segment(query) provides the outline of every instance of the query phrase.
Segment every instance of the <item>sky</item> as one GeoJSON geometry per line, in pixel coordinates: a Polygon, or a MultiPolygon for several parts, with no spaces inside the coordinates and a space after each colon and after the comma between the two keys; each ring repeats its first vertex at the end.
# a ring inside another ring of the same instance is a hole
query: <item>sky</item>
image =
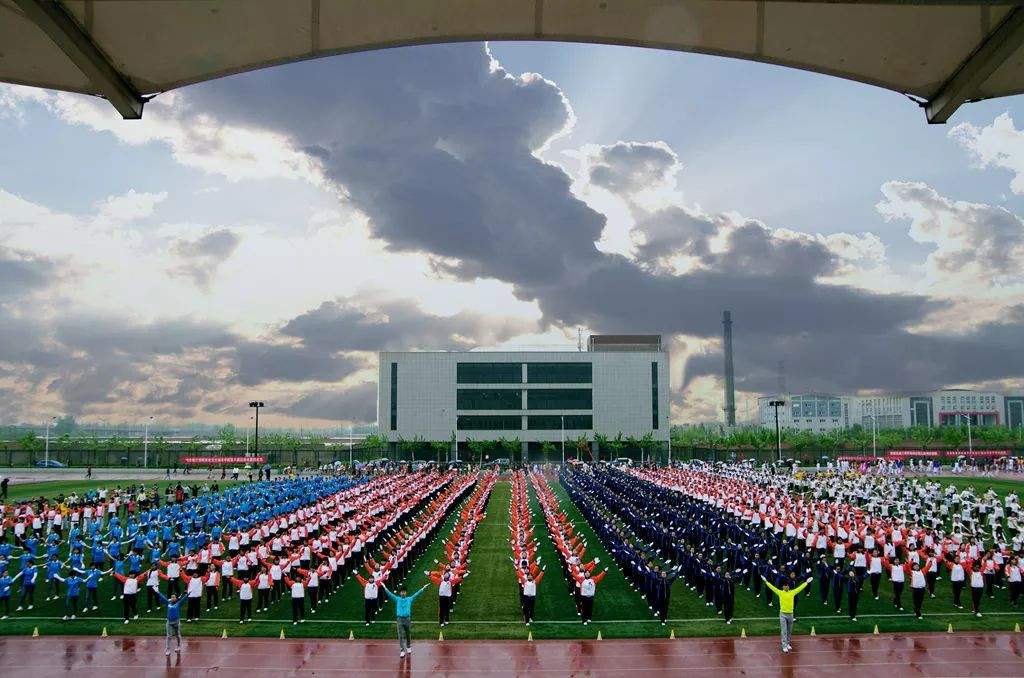
{"type": "Polygon", "coordinates": [[[721,312],[733,311],[738,413],[741,421],[757,396],[776,390],[781,360],[788,389],[846,393],[960,387],[1024,389],[1024,152],[1024,99],[1014,97],[965,105],[947,125],[927,125],[922,110],[902,95],[832,77],[739,60],[636,48],[554,43],[469,43],[404,48],[340,56],[242,74],[163,94],[148,103],[142,121],[124,121],[101,99],[0,84],[0,423],[37,422],[68,413],[83,421],[246,422],[248,400],[262,398],[270,426],[340,426],[376,420],[376,351],[575,346],[577,332],[661,332],[670,348],[673,422],[722,420],[721,312]]]}

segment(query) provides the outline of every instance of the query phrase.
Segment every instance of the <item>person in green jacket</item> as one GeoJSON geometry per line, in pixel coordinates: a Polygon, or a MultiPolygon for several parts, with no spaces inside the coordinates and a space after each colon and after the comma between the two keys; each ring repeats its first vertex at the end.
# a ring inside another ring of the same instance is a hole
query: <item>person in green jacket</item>
{"type": "Polygon", "coordinates": [[[400,659],[412,653],[411,642],[411,607],[416,598],[427,589],[429,585],[425,585],[411,595],[407,595],[407,590],[404,586],[400,588],[399,595],[396,595],[388,589],[386,585],[382,585],[386,595],[396,604],[396,621],[398,637],[400,645],[400,659]]]}
{"type": "Polygon", "coordinates": [[[787,653],[792,650],[791,640],[794,617],[794,599],[814,578],[809,578],[792,590],[788,581],[784,582],[781,589],[777,588],[762,576],[761,578],[769,589],[778,597],[779,605],[782,652],[787,653]]]}

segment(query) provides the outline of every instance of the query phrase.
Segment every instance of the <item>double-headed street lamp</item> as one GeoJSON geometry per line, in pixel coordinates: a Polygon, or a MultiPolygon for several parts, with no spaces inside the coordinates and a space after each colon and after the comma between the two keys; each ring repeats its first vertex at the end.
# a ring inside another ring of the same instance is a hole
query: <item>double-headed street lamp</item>
{"type": "Polygon", "coordinates": [[[49,468],[49,437],[50,427],[55,423],[57,418],[56,416],[52,416],[50,420],[47,421],[45,439],[45,461],[44,463],[47,468],[49,468]]]}
{"type": "Polygon", "coordinates": [[[248,406],[255,409],[255,420],[254,443],[253,448],[254,454],[258,452],[258,432],[259,410],[265,406],[264,402],[260,401],[250,401],[248,406]]]}
{"type": "Polygon", "coordinates": [[[776,400],[772,400],[769,402],[769,406],[774,408],[775,412],[775,423],[777,443],[777,449],[778,461],[782,462],[781,437],[781,431],[779,421],[779,408],[785,406],[785,401],[780,399],[776,400]]]}

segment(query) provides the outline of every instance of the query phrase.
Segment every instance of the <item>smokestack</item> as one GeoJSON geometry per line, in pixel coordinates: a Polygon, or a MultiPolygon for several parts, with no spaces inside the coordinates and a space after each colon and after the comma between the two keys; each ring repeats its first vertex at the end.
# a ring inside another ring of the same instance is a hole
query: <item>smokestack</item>
{"type": "Polygon", "coordinates": [[[725,405],[726,425],[735,426],[736,422],[736,411],[735,402],[733,357],[731,312],[727,310],[723,312],[723,341],[725,360],[724,366],[725,374],[725,405]]]}

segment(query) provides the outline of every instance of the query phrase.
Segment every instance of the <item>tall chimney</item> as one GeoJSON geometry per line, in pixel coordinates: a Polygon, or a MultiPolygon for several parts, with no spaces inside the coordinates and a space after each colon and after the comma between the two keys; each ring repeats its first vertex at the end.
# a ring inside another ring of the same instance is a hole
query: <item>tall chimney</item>
{"type": "Polygon", "coordinates": [[[736,425],[736,411],[735,402],[733,357],[731,312],[727,310],[723,312],[723,334],[725,382],[725,406],[726,424],[731,427],[736,425]]]}

